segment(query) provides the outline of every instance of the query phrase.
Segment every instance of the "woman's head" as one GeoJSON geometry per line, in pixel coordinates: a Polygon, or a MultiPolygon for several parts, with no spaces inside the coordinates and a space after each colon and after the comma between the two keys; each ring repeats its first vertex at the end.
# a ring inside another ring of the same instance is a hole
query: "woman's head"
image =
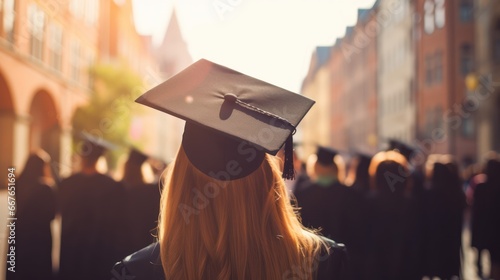
{"type": "Polygon", "coordinates": [[[445,190],[448,189],[453,190],[457,190],[460,186],[460,174],[458,166],[453,156],[446,154],[433,154],[429,155],[425,165],[426,178],[431,184],[433,188],[445,190]]]}
{"type": "Polygon", "coordinates": [[[174,163],[169,167],[166,185],[162,197],[159,236],[165,273],[173,279],[276,279],[283,270],[294,264],[300,265],[302,252],[308,261],[319,248],[318,242],[312,233],[304,230],[287,198],[286,190],[276,162],[267,154],[260,166],[249,175],[239,179],[226,181],[217,180],[201,172],[194,166],[181,148],[174,163]]]}
{"type": "Polygon", "coordinates": [[[369,175],[368,171],[371,160],[371,156],[366,155],[362,154],[359,154],[355,157],[354,157],[350,163],[348,174],[346,177],[345,184],[350,187],[354,187],[361,191],[366,191],[369,187],[369,175]]]}
{"type": "Polygon", "coordinates": [[[401,154],[394,151],[383,151],[378,153],[372,158],[369,169],[371,188],[382,193],[408,193],[411,186],[411,179],[407,159],[401,154]]]}
{"type": "Polygon", "coordinates": [[[51,177],[50,171],[50,167],[49,163],[50,161],[50,157],[48,153],[41,149],[40,149],[30,154],[22,172],[20,175],[19,181],[25,183],[29,183],[27,184],[38,182],[42,178],[51,177]]]}
{"type": "Polygon", "coordinates": [[[309,156],[306,164],[306,168],[308,175],[311,179],[316,180],[327,177],[334,178],[339,181],[343,182],[345,178],[345,163],[341,155],[329,149],[318,149],[318,152],[309,156]]]}
{"type": "Polygon", "coordinates": [[[497,154],[493,152],[490,152],[487,157],[487,159],[485,169],[485,173],[487,177],[488,182],[497,187],[500,185],[500,160],[497,154]]]}
{"type": "Polygon", "coordinates": [[[127,186],[137,186],[145,183],[146,181],[144,171],[144,167],[149,167],[145,164],[148,159],[148,156],[141,152],[135,149],[132,149],[129,154],[127,160],[123,166],[123,171],[122,182],[127,186]]]}

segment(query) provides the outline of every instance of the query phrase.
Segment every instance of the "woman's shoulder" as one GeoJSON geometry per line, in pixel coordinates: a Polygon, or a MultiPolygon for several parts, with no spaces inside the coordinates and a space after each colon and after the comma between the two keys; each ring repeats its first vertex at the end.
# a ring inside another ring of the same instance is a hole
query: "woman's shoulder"
{"type": "MultiPolygon", "coordinates": [[[[141,280],[145,279],[152,280],[164,280],[164,276],[160,258],[160,248],[158,243],[153,243],[147,247],[128,256],[114,266],[112,270],[112,280],[127,279],[141,280]]],[[[312,269],[318,270],[316,280],[331,279],[344,279],[346,271],[347,253],[344,244],[336,242],[325,237],[320,237],[326,246],[319,254],[316,258],[318,265],[312,269]]]]}
{"type": "Polygon", "coordinates": [[[154,243],[128,256],[114,266],[111,272],[112,276],[112,280],[126,279],[143,280],[164,280],[164,276],[159,254],[160,250],[159,243],[154,243]]]}
{"type": "Polygon", "coordinates": [[[322,250],[316,258],[318,262],[317,271],[317,280],[330,279],[345,279],[346,275],[347,265],[347,261],[348,257],[346,248],[344,244],[336,242],[332,240],[325,237],[320,237],[325,244],[326,248],[322,250]]]}

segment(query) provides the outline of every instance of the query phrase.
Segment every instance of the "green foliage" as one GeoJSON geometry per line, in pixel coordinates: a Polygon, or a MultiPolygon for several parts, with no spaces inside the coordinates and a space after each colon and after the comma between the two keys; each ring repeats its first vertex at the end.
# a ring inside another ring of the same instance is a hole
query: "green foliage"
{"type": "MultiPolygon", "coordinates": [[[[108,64],[96,64],[90,71],[94,81],[91,95],[87,104],[77,109],[72,120],[76,138],[80,131],[85,131],[119,145],[119,148],[108,153],[110,168],[114,168],[120,154],[126,152],[126,144],[130,142],[128,138],[128,134],[132,116],[132,105],[134,101],[143,91],[143,83],[140,77],[127,67],[108,64]]],[[[75,143],[79,141],[75,139],[75,143]]]]}

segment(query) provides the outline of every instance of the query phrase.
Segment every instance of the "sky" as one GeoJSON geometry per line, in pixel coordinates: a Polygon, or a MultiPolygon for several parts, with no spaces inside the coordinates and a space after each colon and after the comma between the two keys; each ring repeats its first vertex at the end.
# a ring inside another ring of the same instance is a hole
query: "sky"
{"type": "Polygon", "coordinates": [[[134,8],[134,18],[138,32],[145,35],[152,35],[155,42],[159,43],[163,36],[173,9],[175,8],[184,39],[187,43],[193,61],[204,58],[246,74],[295,92],[299,93],[303,79],[307,73],[312,53],[316,46],[331,46],[337,38],[345,36],[345,27],[356,23],[358,8],[370,8],[376,0],[175,0],[133,0],[134,8]]]}

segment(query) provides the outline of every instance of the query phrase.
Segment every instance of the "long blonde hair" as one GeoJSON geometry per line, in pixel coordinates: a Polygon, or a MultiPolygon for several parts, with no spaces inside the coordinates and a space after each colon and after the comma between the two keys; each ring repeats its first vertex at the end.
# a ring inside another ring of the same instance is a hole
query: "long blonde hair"
{"type": "Polygon", "coordinates": [[[285,186],[276,163],[268,154],[260,167],[251,174],[243,178],[230,181],[217,180],[202,173],[192,165],[181,146],[176,159],[167,172],[165,189],[162,195],[159,230],[159,238],[162,264],[166,279],[171,280],[216,279],[220,280],[233,279],[296,279],[313,279],[317,265],[317,257],[326,244],[315,234],[302,226],[287,197],[285,186]]]}

